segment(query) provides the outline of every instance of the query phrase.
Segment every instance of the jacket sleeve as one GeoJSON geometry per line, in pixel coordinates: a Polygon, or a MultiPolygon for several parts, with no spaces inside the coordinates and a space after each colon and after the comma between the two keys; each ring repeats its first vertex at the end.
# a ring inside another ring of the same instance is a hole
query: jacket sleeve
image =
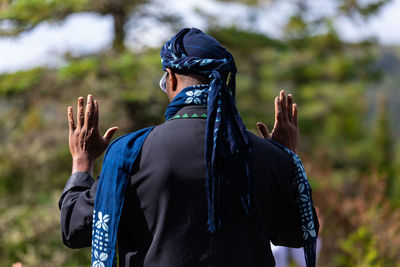
{"type": "MultiPolygon", "coordinates": [[[[303,247],[303,235],[301,225],[301,218],[299,204],[299,197],[296,185],[294,179],[294,165],[291,161],[291,170],[287,179],[281,179],[281,183],[279,203],[279,210],[277,218],[277,222],[271,234],[271,242],[275,245],[291,247],[303,247]]],[[[314,207],[313,212],[316,231],[318,235],[319,225],[318,220],[314,207]]]]}
{"type": "Polygon", "coordinates": [[[82,248],[91,246],[93,213],[95,197],[98,182],[98,178],[96,181],[86,172],[78,172],[71,175],[64,189],[59,201],[59,206],[61,213],[61,226],[63,243],[70,248],[82,248]]]}

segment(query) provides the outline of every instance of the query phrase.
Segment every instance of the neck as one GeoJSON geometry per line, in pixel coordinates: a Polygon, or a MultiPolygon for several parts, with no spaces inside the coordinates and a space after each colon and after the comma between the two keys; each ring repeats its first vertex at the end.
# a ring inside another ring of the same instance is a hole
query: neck
{"type": "Polygon", "coordinates": [[[199,85],[207,85],[207,83],[195,82],[189,83],[191,82],[178,82],[176,89],[169,94],[168,97],[170,102],[172,102],[175,97],[184,89],[188,87],[199,85]]]}

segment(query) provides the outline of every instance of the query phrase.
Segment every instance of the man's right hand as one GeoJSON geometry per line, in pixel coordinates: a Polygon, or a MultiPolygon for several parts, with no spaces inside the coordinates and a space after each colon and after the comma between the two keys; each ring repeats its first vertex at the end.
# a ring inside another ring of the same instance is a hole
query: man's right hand
{"type": "Polygon", "coordinates": [[[260,134],[263,138],[267,138],[275,141],[283,145],[296,153],[298,148],[299,142],[299,131],[297,121],[297,105],[293,102],[293,98],[290,93],[286,99],[284,90],[281,90],[279,97],[275,97],[275,121],[274,128],[270,134],[267,127],[264,123],[260,122],[257,123],[257,127],[260,134]]]}
{"type": "Polygon", "coordinates": [[[72,173],[77,172],[89,172],[92,176],[94,160],[98,157],[105,151],[111,140],[113,135],[118,129],[118,127],[113,127],[107,130],[104,136],[100,136],[99,123],[99,109],[97,100],[93,100],[92,95],[89,95],[87,99],[86,111],[84,112],[84,97],[79,97],[78,101],[77,120],[77,124],[75,124],[72,107],[68,107],[69,137],[69,146],[73,161],[73,168],[72,173]]]}

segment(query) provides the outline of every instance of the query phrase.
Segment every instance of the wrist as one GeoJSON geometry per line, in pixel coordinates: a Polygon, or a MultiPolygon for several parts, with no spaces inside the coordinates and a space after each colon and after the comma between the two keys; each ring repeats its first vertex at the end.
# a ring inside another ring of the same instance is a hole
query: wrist
{"type": "Polygon", "coordinates": [[[91,158],[85,155],[83,156],[79,156],[73,157],[72,172],[72,173],[79,172],[86,172],[93,176],[93,173],[94,159],[91,158]]]}

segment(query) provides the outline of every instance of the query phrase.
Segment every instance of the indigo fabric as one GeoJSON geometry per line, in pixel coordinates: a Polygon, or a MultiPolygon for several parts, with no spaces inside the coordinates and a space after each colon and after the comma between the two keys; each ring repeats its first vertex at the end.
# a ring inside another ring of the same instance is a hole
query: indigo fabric
{"type": "Polygon", "coordinates": [[[232,184],[232,179],[238,179],[242,181],[235,181],[241,191],[240,201],[246,214],[250,214],[253,204],[254,195],[253,190],[253,174],[251,164],[252,143],[239,114],[234,100],[236,87],[235,82],[235,76],[237,71],[233,57],[219,42],[212,37],[195,28],[184,28],[162,47],[160,55],[163,69],[169,68],[173,71],[182,74],[200,74],[210,79],[208,92],[207,117],[205,137],[206,188],[208,207],[208,219],[207,223],[209,232],[214,233],[216,229],[221,227],[226,207],[222,207],[231,201],[222,199],[222,195],[230,195],[228,187],[232,184]],[[235,178],[225,175],[227,170],[235,168],[235,178]]]}
{"type": "Polygon", "coordinates": [[[196,85],[184,88],[177,94],[173,100],[168,106],[165,112],[165,119],[168,120],[172,118],[172,116],[176,114],[176,112],[185,106],[194,105],[201,105],[206,106],[207,104],[208,92],[209,84],[203,85],[196,85]]]}
{"type": "Polygon", "coordinates": [[[299,199],[299,209],[301,217],[301,228],[303,235],[303,246],[305,258],[306,263],[307,267],[315,267],[316,261],[316,247],[317,233],[315,228],[315,224],[313,216],[313,205],[311,195],[311,188],[309,184],[305,170],[302,163],[300,159],[294,152],[282,145],[270,139],[265,139],[276,145],[286,152],[292,158],[294,162],[295,174],[295,182],[297,186],[298,193],[299,199]]]}
{"type": "Polygon", "coordinates": [[[110,144],[104,156],[103,165],[97,190],[96,195],[93,213],[92,238],[92,267],[107,267],[116,266],[116,238],[118,230],[118,226],[126,192],[130,179],[133,165],[136,160],[138,155],[147,136],[154,127],[150,127],[120,137],[110,144]]]}

